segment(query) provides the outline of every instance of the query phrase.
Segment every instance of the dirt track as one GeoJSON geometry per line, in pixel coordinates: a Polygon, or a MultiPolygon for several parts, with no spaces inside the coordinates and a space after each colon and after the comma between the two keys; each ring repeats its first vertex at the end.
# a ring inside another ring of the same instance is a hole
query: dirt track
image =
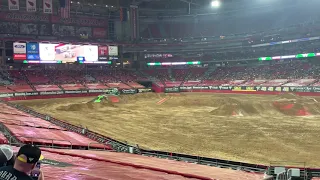
{"type": "Polygon", "coordinates": [[[86,126],[90,129],[122,141],[127,141],[132,144],[138,144],[142,147],[146,148],[183,153],[191,154],[224,159],[263,164],[268,164],[272,161],[289,161],[285,164],[298,165],[289,162],[306,162],[308,167],[320,167],[320,159],[318,155],[320,147],[319,139],[320,135],[320,123],[318,119],[320,115],[320,99],[314,98],[297,97],[291,94],[276,96],[206,94],[183,94],[179,96],[170,96],[149,93],[121,97],[121,103],[115,104],[108,102],[101,104],[88,103],[93,97],[78,98],[24,101],[18,102],[43,113],[49,114],[59,119],[65,120],[78,125],[86,126]],[[168,99],[162,105],[156,103],[165,97],[168,99]]]}

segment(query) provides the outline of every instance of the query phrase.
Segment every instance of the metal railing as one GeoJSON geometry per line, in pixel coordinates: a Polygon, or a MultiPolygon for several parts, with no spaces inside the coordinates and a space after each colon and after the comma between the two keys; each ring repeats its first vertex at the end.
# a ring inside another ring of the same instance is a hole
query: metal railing
{"type": "Polygon", "coordinates": [[[96,142],[89,142],[88,145],[88,150],[102,150],[106,151],[106,149],[107,145],[102,143],[96,142]],[[103,149],[99,148],[100,147],[94,147],[90,148],[90,144],[91,145],[94,144],[103,145],[103,149]]]}
{"type": "Polygon", "coordinates": [[[34,122],[30,121],[23,121],[14,119],[0,118],[0,119],[6,121],[2,123],[8,124],[19,125],[20,126],[27,125],[27,126],[29,125],[24,123],[30,123],[34,125],[31,127],[39,127],[37,126],[36,126],[34,122]],[[21,122],[19,123],[6,123],[8,122],[21,122]]]}
{"type": "MultiPolygon", "coordinates": [[[[66,140],[62,140],[46,138],[33,137],[27,136],[10,136],[9,140],[9,144],[11,145],[15,145],[17,143],[12,142],[12,141],[14,138],[19,141],[26,141],[27,140],[22,140],[19,138],[27,139],[31,139],[31,141],[28,141],[32,143],[30,144],[37,144],[39,146],[49,147],[46,145],[41,145],[44,144],[49,144],[45,142],[33,141],[36,140],[41,140],[48,141],[50,142],[51,140],[51,146],[48,146],[53,148],[56,147],[60,148],[63,146],[59,145],[61,146],[54,146],[56,141],[62,142],[66,142],[70,143],[70,148],[65,148],[68,149],[72,149],[73,146],[71,141],[66,140]]],[[[17,144],[21,144],[22,143],[18,142],[17,144]]]]}

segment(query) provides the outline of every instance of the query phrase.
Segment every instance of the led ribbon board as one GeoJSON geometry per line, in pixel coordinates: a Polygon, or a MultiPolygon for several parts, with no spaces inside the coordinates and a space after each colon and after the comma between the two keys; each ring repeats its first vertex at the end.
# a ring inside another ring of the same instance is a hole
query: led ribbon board
{"type": "Polygon", "coordinates": [[[147,63],[148,66],[167,66],[182,65],[199,65],[202,63],[199,61],[193,61],[191,62],[164,62],[160,63],[162,62],[147,63]]]}
{"type": "Polygon", "coordinates": [[[295,58],[298,59],[303,58],[307,58],[311,57],[320,56],[320,53],[305,53],[305,54],[289,55],[280,56],[268,57],[259,57],[258,60],[261,61],[277,60],[284,59],[291,59],[295,58]]]}

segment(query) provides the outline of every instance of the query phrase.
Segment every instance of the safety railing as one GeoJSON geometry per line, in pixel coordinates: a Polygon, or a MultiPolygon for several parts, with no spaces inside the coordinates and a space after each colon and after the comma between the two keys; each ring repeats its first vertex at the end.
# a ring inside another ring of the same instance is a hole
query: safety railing
{"type": "Polygon", "coordinates": [[[21,116],[28,117],[28,116],[23,114],[11,113],[0,111],[0,114],[4,114],[11,115],[21,116]]]}
{"type": "Polygon", "coordinates": [[[105,149],[108,147],[107,144],[96,142],[89,142],[88,145],[88,150],[105,150],[103,151],[107,150],[109,149],[105,149]],[[90,148],[91,145],[95,145],[93,144],[100,145],[104,148],[96,147],[92,147],[90,148]]]}
{"type": "Polygon", "coordinates": [[[179,155],[175,155],[171,153],[167,152],[163,152],[159,153],[155,152],[148,152],[142,151],[141,154],[145,156],[157,157],[158,158],[174,160],[179,161],[184,161],[184,162],[200,164],[204,165],[217,167],[222,168],[229,168],[236,170],[240,170],[248,172],[252,172],[261,173],[265,172],[265,167],[259,167],[259,165],[255,166],[250,166],[246,163],[227,161],[216,159],[206,158],[197,156],[179,155]],[[187,157],[182,157],[184,156],[189,156],[187,157]]]}
{"type": "Polygon", "coordinates": [[[25,123],[30,123],[34,125],[31,127],[39,127],[37,126],[36,126],[34,122],[30,121],[23,121],[14,119],[0,118],[1,120],[0,121],[4,120],[4,122],[2,123],[8,124],[12,124],[21,126],[25,125],[30,126],[27,124],[25,123]],[[20,122],[18,123],[7,123],[9,122],[20,122]]]}
{"type": "Polygon", "coordinates": [[[32,144],[35,144],[39,146],[47,147],[49,147],[48,146],[44,144],[48,144],[48,142],[33,141],[36,140],[40,140],[49,141],[51,145],[50,147],[54,148],[58,148],[72,149],[73,145],[71,141],[66,140],[62,140],[46,138],[33,137],[27,136],[10,136],[9,140],[9,144],[11,145],[15,145],[15,142],[11,141],[14,140],[22,141],[18,143],[20,146],[21,142],[24,143],[24,141],[26,141],[32,144]],[[56,141],[61,142],[67,142],[71,144],[70,145],[66,146],[71,148],[65,148],[65,146],[63,145],[57,145],[56,141]],[[30,140],[24,140],[27,139],[31,139],[31,142],[30,140]]]}

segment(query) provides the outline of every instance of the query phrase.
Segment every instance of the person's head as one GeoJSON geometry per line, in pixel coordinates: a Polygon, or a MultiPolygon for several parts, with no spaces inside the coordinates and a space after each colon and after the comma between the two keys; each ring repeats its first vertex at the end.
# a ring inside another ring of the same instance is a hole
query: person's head
{"type": "Polygon", "coordinates": [[[41,154],[41,150],[37,147],[33,145],[28,144],[21,147],[18,152],[17,155],[14,165],[14,168],[22,172],[28,173],[32,170],[33,170],[38,161],[43,159],[43,157],[41,154]]]}
{"type": "Polygon", "coordinates": [[[11,146],[7,145],[0,145],[0,167],[3,166],[9,165],[11,164],[7,162],[10,162],[13,158],[13,148],[12,150],[11,146]]]}

